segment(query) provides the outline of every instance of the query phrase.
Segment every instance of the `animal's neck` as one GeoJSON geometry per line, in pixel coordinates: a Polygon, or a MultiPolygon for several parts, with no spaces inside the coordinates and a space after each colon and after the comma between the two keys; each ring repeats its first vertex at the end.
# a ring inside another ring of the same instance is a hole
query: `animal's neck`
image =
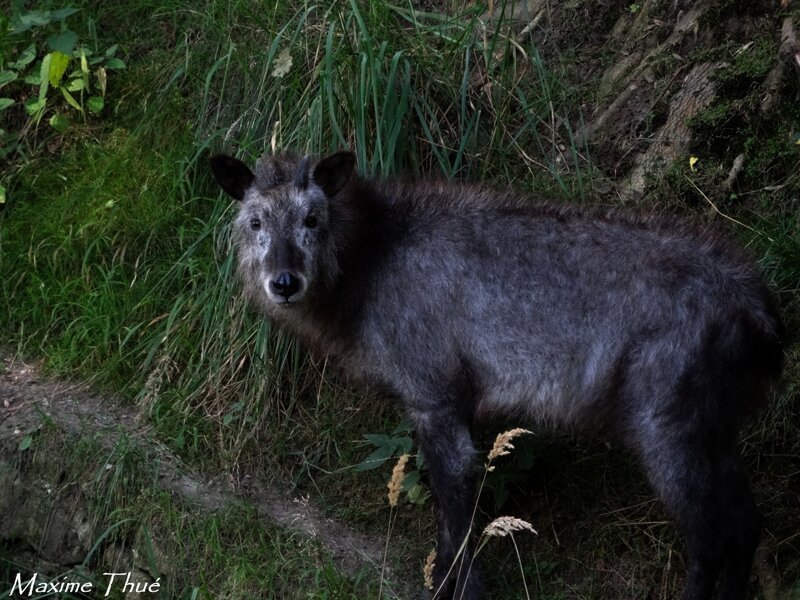
{"type": "Polygon", "coordinates": [[[326,354],[342,354],[350,351],[358,341],[360,317],[373,274],[375,262],[385,251],[381,244],[386,218],[385,201],[376,187],[354,177],[341,193],[331,200],[330,213],[330,234],[332,238],[331,250],[328,256],[323,257],[320,271],[323,275],[314,294],[314,299],[290,326],[312,347],[326,354]]]}

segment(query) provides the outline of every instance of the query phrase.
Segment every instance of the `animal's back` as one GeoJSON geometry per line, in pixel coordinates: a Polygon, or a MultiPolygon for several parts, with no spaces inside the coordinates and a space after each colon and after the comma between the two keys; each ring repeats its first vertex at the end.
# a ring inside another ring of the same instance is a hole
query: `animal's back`
{"type": "Polygon", "coordinates": [[[380,213],[389,223],[373,223],[373,227],[404,232],[392,238],[367,287],[363,347],[379,378],[393,364],[391,385],[414,397],[414,387],[426,388],[432,379],[469,374],[478,412],[531,415],[539,420],[559,422],[597,421],[596,403],[605,402],[621,372],[636,368],[685,373],[703,352],[749,352],[747,346],[771,349],[778,344],[780,326],[770,296],[753,264],[735,247],[716,234],[682,222],[536,203],[471,187],[419,184],[382,189],[371,201],[386,203],[380,213]],[[735,348],[711,348],[709,336],[748,326],[747,334],[735,348]]]}

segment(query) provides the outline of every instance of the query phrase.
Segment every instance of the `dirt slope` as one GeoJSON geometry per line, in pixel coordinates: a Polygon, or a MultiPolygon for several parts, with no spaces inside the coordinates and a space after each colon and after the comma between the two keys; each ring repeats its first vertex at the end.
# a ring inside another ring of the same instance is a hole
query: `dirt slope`
{"type": "MultiPolygon", "coordinates": [[[[0,521],[0,542],[11,540],[25,542],[32,550],[38,566],[69,567],[82,561],[96,540],[90,531],[85,501],[79,492],[60,493],[58,482],[46,483],[29,476],[25,469],[25,461],[19,459],[20,444],[27,435],[35,435],[45,427],[53,429],[68,443],[99,432],[110,448],[123,433],[142,448],[158,465],[158,486],[194,505],[201,511],[215,512],[232,503],[244,503],[256,508],[263,522],[315,540],[331,555],[337,567],[345,572],[354,572],[368,565],[380,574],[383,557],[382,541],[357,532],[340,523],[325,517],[305,499],[286,495],[257,480],[248,479],[246,486],[237,484],[221,473],[196,473],[149,434],[148,427],[138,422],[135,411],[122,405],[114,399],[93,394],[82,384],[45,377],[37,364],[24,363],[0,354],[0,490],[0,514],[7,516],[0,521]],[[43,496],[52,498],[53,493],[59,496],[55,502],[42,502],[43,496]]],[[[412,595],[406,585],[394,586],[400,598],[412,595]]],[[[409,581],[408,574],[396,574],[388,569],[388,578],[409,581]]]]}

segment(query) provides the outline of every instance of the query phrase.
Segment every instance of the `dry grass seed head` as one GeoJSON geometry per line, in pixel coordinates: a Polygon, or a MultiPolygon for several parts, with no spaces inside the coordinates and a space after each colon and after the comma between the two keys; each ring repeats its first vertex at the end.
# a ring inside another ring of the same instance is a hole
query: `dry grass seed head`
{"type": "MultiPolygon", "coordinates": [[[[511,442],[514,438],[524,434],[528,434],[533,433],[529,430],[520,428],[515,428],[499,434],[498,435],[488,455],[488,461],[489,463],[494,459],[498,457],[510,454],[510,450],[514,448],[513,444],[511,442]]],[[[491,471],[495,468],[487,466],[487,469],[491,471]]]]}
{"type": "Polygon", "coordinates": [[[435,547],[431,551],[426,558],[423,570],[424,585],[426,589],[431,590],[433,589],[433,570],[435,566],[435,560],[437,555],[435,547]]]}
{"type": "Polygon", "coordinates": [[[391,479],[387,485],[388,489],[388,502],[391,507],[396,507],[398,502],[401,489],[405,474],[404,472],[405,466],[409,458],[409,454],[403,454],[398,459],[393,469],[391,479]]]}
{"type": "Polygon", "coordinates": [[[497,518],[488,524],[484,530],[483,534],[490,537],[505,536],[515,531],[519,531],[526,530],[538,535],[538,533],[529,522],[518,518],[507,516],[497,518]]]}

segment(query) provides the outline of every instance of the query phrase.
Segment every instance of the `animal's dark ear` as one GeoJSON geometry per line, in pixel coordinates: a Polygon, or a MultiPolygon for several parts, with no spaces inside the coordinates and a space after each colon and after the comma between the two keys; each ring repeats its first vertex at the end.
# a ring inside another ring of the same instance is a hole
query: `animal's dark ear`
{"type": "Polygon", "coordinates": [[[216,179],[225,192],[237,200],[242,200],[246,191],[252,184],[254,180],[254,175],[244,163],[236,159],[226,155],[215,155],[210,160],[211,169],[216,179]]]}
{"type": "Polygon", "coordinates": [[[323,159],[315,166],[312,177],[313,182],[321,188],[328,197],[333,196],[343,188],[351,176],[356,161],[355,156],[352,152],[346,151],[339,151],[323,159]]]}

